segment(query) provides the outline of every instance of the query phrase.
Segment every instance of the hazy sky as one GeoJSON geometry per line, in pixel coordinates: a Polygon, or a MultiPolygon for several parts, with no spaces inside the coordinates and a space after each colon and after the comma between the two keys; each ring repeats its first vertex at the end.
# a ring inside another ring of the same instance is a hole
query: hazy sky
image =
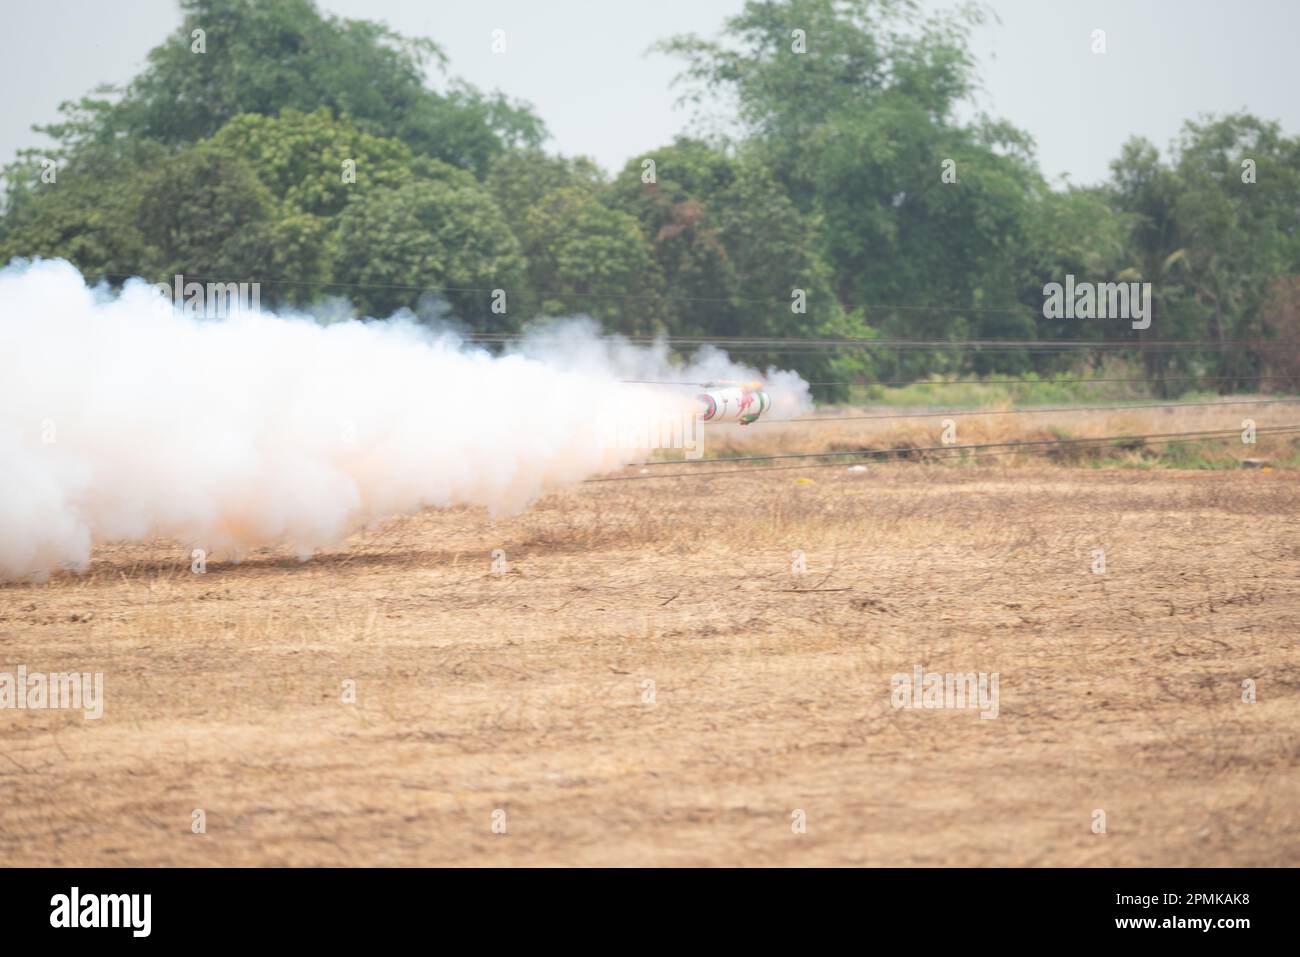
{"type": "MultiPolygon", "coordinates": [[[[1300,76],[1295,43],[1300,35],[1300,0],[992,0],[998,18],[974,36],[985,89],[979,106],[1024,128],[1036,139],[1042,169],[1052,178],[1066,173],[1076,183],[1097,182],[1125,139],[1140,132],[1164,148],[1188,116],[1244,108],[1281,122],[1292,135],[1300,131],[1300,76]],[[1092,30],[1106,30],[1106,54],[1090,52],[1092,30]]],[[[497,88],[534,104],[552,131],[551,150],[592,155],[609,169],[668,141],[686,126],[689,116],[676,108],[670,84],[679,64],[644,51],[657,38],[681,32],[714,33],[743,0],[358,0],[321,0],[320,7],[334,14],[382,20],[402,33],[436,38],[451,58],[452,71],[485,88],[497,88]],[[494,29],[506,31],[507,53],[491,53],[494,29]]],[[[175,0],[47,0],[8,6],[0,39],[0,162],[7,162],[19,147],[39,144],[29,126],[55,118],[58,102],[85,94],[100,81],[125,82],[138,70],[147,51],[180,23],[175,0]]],[[[925,0],[931,9],[952,6],[945,0],[925,0]]]]}

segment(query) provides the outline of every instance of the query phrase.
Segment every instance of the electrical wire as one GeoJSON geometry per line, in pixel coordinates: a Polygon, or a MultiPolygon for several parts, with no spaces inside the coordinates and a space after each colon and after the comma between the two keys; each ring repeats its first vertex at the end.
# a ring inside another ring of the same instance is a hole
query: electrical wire
{"type": "MultiPolygon", "coordinates": [[[[960,453],[979,452],[988,455],[1051,451],[1057,448],[1131,446],[1135,443],[1148,444],[1166,444],[1177,441],[1201,439],[1218,439],[1239,436],[1242,430],[1229,429],[1170,433],[1162,433],[1045,440],[1020,440],[1008,442],[884,449],[867,449],[814,453],[793,453],[759,456],[743,456],[714,459],[687,460],[679,462],[650,462],[646,466],[713,465],[717,463],[785,460],[794,458],[893,457],[901,458],[921,453],[939,453],[937,460],[965,457],[960,453]]],[[[587,479],[585,483],[598,483],[691,477],[726,476],[759,472],[793,470],[844,466],[842,462],[835,462],[706,471],[693,470],[682,472],[607,477],[587,479]]],[[[1256,436],[1300,434],[1300,424],[1256,429],[1256,436]]]]}

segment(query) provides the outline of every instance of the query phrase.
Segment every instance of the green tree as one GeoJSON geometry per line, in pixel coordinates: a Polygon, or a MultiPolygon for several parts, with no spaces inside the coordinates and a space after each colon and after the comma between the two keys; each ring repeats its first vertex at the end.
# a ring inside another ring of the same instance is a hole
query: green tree
{"type": "Polygon", "coordinates": [[[734,335],[738,313],[736,300],[740,293],[738,280],[719,234],[713,208],[715,198],[736,179],[736,161],[700,142],[679,139],[675,144],[628,161],[609,189],[610,204],[636,217],[665,285],[670,328],[676,335],[734,335]],[[653,177],[643,163],[646,158],[654,159],[653,177]]]}
{"type": "MultiPolygon", "coordinates": [[[[1034,200],[1025,224],[1024,242],[1020,258],[1023,274],[1020,301],[1035,312],[1038,338],[1047,339],[1102,339],[1107,329],[1104,325],[1066,318],[1045,318],[1042,314],[1044,299],[1043,287],[1048,283],[1064,283],[1070,274],[1080,281],[1111,282],[1126,278],[1133,216],[1116,208],[1106,190],[1097,187],[1050,190],[1044,186],[1034,200]]],[[[1040,372],[1074,358],[1067,355],[1050,362],[1047,357],[1040,358],[1040,372]]]]}
{"type": "Polygon", "coordinates": [[[324,107],[307,115],[291,108],[274,117],[251,114],[236,116],[209,140],[215,149],[247,159],[261,183],[295,210],[321,217],[336,216],[352,199],[374,189],[398,186],[418,174],[416,158],[408,147],[399,140],[374,136],[360,131],[345,118],[336,120],[324,107]]]}
{"type": "MultiPolygon", "coordinates": [[[[975,76],[966,34],[980,13],[966,9],[925,19],[909,0],[749,0],[716,42],[688,36],[671,39],[658,48],[686,59],[685,79],[696,97],[721,93],[734,98],[747,140],[746,151],[771,169],[796,206],[815,226],[820,257],[831,267],[834,293],[845,310],[889,335],[960,339],[976,335],[1033,336],[1034,312],[1018,300],[1021,275],[1019,256],[1028,217],[1041,184],[1027,136],[1007,125],[983,118],[965,125],[956,120],[956,108],[974,89],[975,76]]],[[[895,373],[917,374],[958,358],[915,353],[897,361],[881,352],[895,373]]],[[[973,371],[1020,367],[1024,356],[977,356],[973,371]]]]}
{"type": "Polygon", "coordinates": [[[0,219],[0,265],[14,257],[63,257],[75,264],[88,278],[116,280],[150,266],[148,242],[137,217],[142,206],[149,198],[150,174],[165,165],[168,153],[159,145],[148,141],[124,140],[90,146],[59,168],[43,167],[38,151],[30,151],[23,159],[7,168],[4,214],[0,219]],[[52,172],[52,181],[42,176],[49,168],[52,172]]]}
{"type": "Polygon", "coordinates": [[[518,232],[528,213],[550,191],[556,189],[576,189],[596,196],[604,189],[606,177],[598,165],[584,157],[567,157],[545,153],[539,149],[518,149],[504,154],[495,160],[485,182],[511,227],[518,232]]]}
{"type": "Polygon", "coordinates": [[[1111,194],[1116,207],[1132,216],[1128,278],[1152,283],[1156,316],[1143,338],[1199,340],[1214,344],[1202,350],[1142,351],[1144,365],[1163,390],[1166,375],[1213,373],[1224,391],[1244,385],[1267,364],[1260,350],[1236,343],[1268,334],[1268,304],[1281,279],[1300,270],[1300,172],[1300,139],[1283,137],[1277,125],[1244,113],[1187,123],[1167,163],[1145,139],[1130,140],[1112,164],[1111,194]]]}
{"type": "Polygon", "coordinates": [[[1266,335],[1266,307],[1274,281],[1297,272],[1300,262],[1300,140],[1283,137],[1278,125],[1244,113],[1186,124],[1177,149],[1176,171],[1181,188],[1173,209],[1183,264],[1179,278],[1204,321],[1199,336],[1219,344],[1218,359],[1222,374],[1234,377],[1227,383],[1235,389],[1238,377],[1258,373],[1261,366],[1259,351],[1236,343],[1266,335]]]}
{"type": "Polygon", "coordinates": [[[526,283],[519,301],[526,317],[589,315],[599,320],[611,331],[647,334],[667,329],[661,274],[652,257],[650,247],[635,217],[608,201],[608,189],[604,173],[588,159],[548,155],[535,150],[513,152],[498,160],[487,178],[488,185],[521,244],[528,265],[526,283]]]}
{"type": "Polygon", "coordinates": [[[747,0],[741,12],[726,21],[723,36],[715,41],[685,34],[657,43],[653,49],[683,58],[687,66],[679,81],[686,86],[684,100],[699,106],[705,99],[734,98],[743,132],[752,136],[801,209],[811,210],[816,196],[818,153],[839,135],[846,113],[867,111],[886,95],[914,102],[932,122],[948,125],[955,107],[975,89],[974,61],[966,42],[967,30],[983,18],[972,6],[924,19],[915,0],[747,0]]]}
{"type": "MultiPolygon", "coordinates": [[[[833,293],[830,272],[817,253],[816,232],[811,220],[799,211],[769,169],[753,158],[738,158],[699,140],[682,139],[627,163],[611,186],[612,203],[635,214],[653,249],[655,261],[664,278],[671,328],[676,334],[703,337],[764,336],[861,336],[866,330],[843,313],[833,293]],[[643,166],[644,158],[654,159],[654,177],[643,166]]],[[[794,366],[818,382],[862,372],[861,355],[832,357],[820,352],[793,356],[774,350],[749,351],[742,357],[753,364],[794,366]]],[[[818,393],[829,398],[833,391],[823,386],[818,393]]]]}
{"type": "Polygon", "coordinates": [[[266,268],[273,250],[272,229],[278,212],[273,194],[263,185],[247,162],[206,143],[178,152],[148,179],[149,194],[141,204],[136,222],[148,240],[150,270],[157,279],[178,273],[222,280],[250,277],[266,268]],[[173,202],[171,196],[187,197],[184,203],[173,202]]]}
{"type": "Polygon", "coordinates": [[[287,107],[308,113],[322,107],[350,116],[362,132],[402,140],[415,151],[484,174],[494,157],[517,145],[537,145],[546,137],[543,123],[528,107],[452,79],[443,95],[424,86],[425,71],[433,67],[445,75],[447,62],[442,50],[431,40],[406,38],[375,22],[322,16],[312,0],[181,0],[184,21],[175,33],[148,54],[148,67],[123,90],[106,87],[63,108],[64,120],[42,128],[72,150],[86,142],[104,142],[126,135],[176,145],[204,140],[241,113],[275,116],[287,107]]]}
{"type": "Polygon", "coordinates": [[[439,293],[452,307],[456,316],[478,330],[500,331],[517,327],[520,317],[510,304],[511,292],[522,288],[525,265],[517,242],[489,194],[471,175],[443,164],[435,165],[432,178],[414,178],[400,186],[375,189],[353,200],[337,217],[334,231],[332,277],[365,315],[384,317],[402,307],[413,307],[428,293],[439,293]],[[506,291],[504,314],[492,310],[496,289],[506,291]]]}
{"type": "Polygon", "coordinates": [[[545,316],[590,315],[602,321],[608,331],[647,335],[665,330],[660,275],[648,244],[635,218],[602,202],[598,197],[582,187],[566,186],[546,191],[526,212],[518,232],[526,253],[531,313],[545,316]]]}

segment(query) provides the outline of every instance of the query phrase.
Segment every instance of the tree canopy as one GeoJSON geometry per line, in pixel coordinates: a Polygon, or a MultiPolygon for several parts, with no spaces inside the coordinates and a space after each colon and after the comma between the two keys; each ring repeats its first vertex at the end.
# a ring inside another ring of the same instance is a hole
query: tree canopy
{"type": "MultiPolygon", "coordinates": [[[[532,107],[457,80],[436,41],[402,37],[381,24],[323,15],[311,0],[181,0],[183,22],[124,89],[97,88],[43,127],[58,146],[25,152],[5,170],[0,257],[65,256],[91,279],[168,281],[174,273],[263,282],[263,302],[301,305],[344,296],[358,313],[382,317],[404,308],[492,331],[517,330],[535,318],[589,313],[610,332],[701,337],[1000,339],[1127,339],[1158,389],[1191,373],[1236,388],[1271,369],[1297,367],[1300,357],[1246,342],[1296,336],[1300,269],[1300,140],[1269,121],[1243,113],[1192,119],[1166,152],[1139,137],[1123,146],[1107,182],[1088,187],[1051,186],[1038,169],[1030,136],[1003,121],[964,109],[979,80],[967,37],[981,15],[970,7],[927,16],[913,0],[748,0],[717,37],[666,37],[653,49],[681,60],[683,103],[723,116],[700,116],[699,131],[632,158],[611,176],[589,160],[547,152],[545,128],[532,107]],[[1068,276],[1095,282],[1151,282],[1156,320],[1147,331],[1047,315],[1044,287],[1068,276]],[[1199,340],[1215,346],[1170,353],[1143,348],[1149,338],[1199,340]]],[[[746,355],[746,359],[798,367],[826,398],[842,397],[847,379],[924,376],[932,373],[1049,372],[1080,359],[1023,349],[898,352],[869,348],[746,355]]]]}

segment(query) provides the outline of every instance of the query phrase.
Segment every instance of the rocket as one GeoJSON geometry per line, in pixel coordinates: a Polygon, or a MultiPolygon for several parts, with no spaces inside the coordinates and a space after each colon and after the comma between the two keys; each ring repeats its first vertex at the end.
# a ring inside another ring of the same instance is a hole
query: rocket
{"type": "Polygon", "coordinates": [[[755,421],[770,408],[770,398],[761,388],[761,383],[751,382],[740,384],[716,384],[708,383],[703,386],[706,390],[695,397],[702,406],[702,421],[735,421],[744,426],[755,421]]]}

